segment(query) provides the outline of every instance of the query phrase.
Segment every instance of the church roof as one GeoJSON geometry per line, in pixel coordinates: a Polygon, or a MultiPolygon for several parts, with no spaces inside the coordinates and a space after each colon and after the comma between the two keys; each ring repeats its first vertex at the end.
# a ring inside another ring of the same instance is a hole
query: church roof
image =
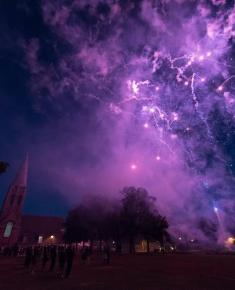
{"type": "Polygon", "coordinates": [[[21,232],[23,233],[39,235],[45,236],[57,234],[62,235],[62,230],[64,226],[64,221],[65,221],[63,217],[47,216],[24,215],[23,215],[22,214],[21,227],[21,232]]]}

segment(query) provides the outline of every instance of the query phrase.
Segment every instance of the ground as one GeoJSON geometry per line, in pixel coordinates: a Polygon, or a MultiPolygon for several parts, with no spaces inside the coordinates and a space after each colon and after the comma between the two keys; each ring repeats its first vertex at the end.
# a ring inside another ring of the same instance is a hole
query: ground
{"type": "Polygon", "coordinates": [[[106,266],[102,264],[102,257],[96,256],[91,260],[89,265],[82,265],[78,257],[76,257],[71,276],[67,279],[59,279],[55,273],[51,273],[47,271],[43,273],[38,269],[33,275],[23,268],[23,258],[19,257],[15,258],[10,258],[0,257],[0,289],[5,290],[66,290],[145,290],[168,289],[172,290],[179,289],[185,289],[189,290],[198,289],[235,289],[235,255],[209,254],[195,253],[193,254],[150,255],[144,254],[132,255],[112,256],[111,265],[106,266]]]}

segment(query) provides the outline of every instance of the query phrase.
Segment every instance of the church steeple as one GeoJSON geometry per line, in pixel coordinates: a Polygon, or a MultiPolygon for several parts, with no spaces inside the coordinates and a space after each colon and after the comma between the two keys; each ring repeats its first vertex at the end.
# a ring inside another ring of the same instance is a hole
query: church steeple
{"type": "Polygon", "coordinates": [[[27,184],[28,172],[28,155],[27,155],[24,162],[23,163],[17,173],[11,184],[5,197],[5,199],[2,207],[1,214],[5,215],[6,214],[10,211],[14,211],[16,213],[20,213],[22,208],[23,203],[22,203],[26,193],[27,184]]]}
{"type": "Polygon", "coordinates": [[[15,178],[12,183],[13,187],[14,185],[18,186],[22,186],[26,187],[27,186],[28,172],[28,154],[27,154],[25,159],[15,177],[15,178]]]}
{"type": "Polygon", "coordinates": [[[15,177],[10,185],[5,197],[2,207],[0,215],[0,244],[11,244],[16,242],[18,238],[19,231],[21,218],[21,211],[23,206],[23,202],[26,194],[27,185],[28,171],[28,154],[23,163],[15,177]]]}

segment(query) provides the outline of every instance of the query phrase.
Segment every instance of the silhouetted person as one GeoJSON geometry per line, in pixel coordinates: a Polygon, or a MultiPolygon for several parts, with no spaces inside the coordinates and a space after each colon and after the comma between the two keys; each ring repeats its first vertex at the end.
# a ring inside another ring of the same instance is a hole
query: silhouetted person
{"type": "Polygon", "coordinates": [[[18,255],[19,249],[18,245],[16,244],[15,244],[12,249],[13,253],[13,256],[16,257],[18,255]]]}
{"type": "Polygon", "coordinates": [[[49,260],[49,256],[48,247],[44,247],[42,253],[42,265],[41,269],[43,272],[45,268],[47,263],[49,260]]]}
{"type": "Polygon", "coordinates": [[[88,247],[85,247],[82,251],[81,255],[81,259],[83,263],[84,265],[89,257],[90,253],[90,252],[88,247]]]}
{"type": "Polygon", "coordinates": [[[59,247],[58,251],[59,267],[59,274],[63,277],[64,270],[66,259],[66,251],[64,247],[62,246],[63,247],[59,247]]]}
{"type": "Polygon", "coordinates": [[[32,256],[33,254],[32,247],[27,247],[26,250],[25,254],[24,267],[29,268],[32,262],[32,256]]]}
{"type": "Polygon", "coordinates": [[[108,244],[109,243],[106,243],[103,250],[104,259],[104,263],[106,264],[110,264],[110,248],[108,244]]]}
{"type": "Polygon", "coordinates": [[[53,271],[55,266],[56,261],[57,251],[56,246],[52,246],[50,252],[51,265],[50,266],[50,271],[53,271]]]}
{"type": "Polygon", "coordinates": [[[66,278],[70,275],[72,268],[74,256],[74,250],[71,245],[66,249],[66,267],[65,276],[66,278]]]}
{"type": "Polygon", "coordinates": [[[40,247],[36,246],[33,248],[32,255],[32,268],[31,273],[33,274],[35,271],[35,269],[37,265],[38,259],[39,261],[40,253],[40,247]]]}

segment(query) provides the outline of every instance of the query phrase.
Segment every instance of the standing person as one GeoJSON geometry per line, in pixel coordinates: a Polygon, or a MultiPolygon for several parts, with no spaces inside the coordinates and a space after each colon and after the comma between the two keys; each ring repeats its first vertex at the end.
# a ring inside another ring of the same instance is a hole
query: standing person
{"type": "Polygon", "coordinates": [[[72,246],[70,244],[66,250],[66,265],[65,278],[68,278],[69,274],[70,275],[72,268],[74,256],[74,250],[72,246]]]}
{"type": "Polygon", "coordinates": [[[26,248],[25,255],[24,266],[25,268],[29,268],[32,262],[32,257],[33,253],[32,246],[31,248],[30,246],[26,248]]]}
{"type": "Polygon", "coordinates": [[[88,260],[89,253],[89,249],[86,247],[82,249],[81,254],[81,259],[83,264],[86,264],[87,258],[88,260]]]}
{"type": "Polygon", "coordinates": [[[55,266],[57,254],[57,250],[56,246],[52,246],[50,252],[51,265],[50,266],[50,271],[53,271],[55,266]]]}
{"type": "Polygon", "coordinates": [[[39,257],[40,257],[40,248],[37,246],[36,245],[33,249],[32,254],[32,264],[31,262],[32,266],[31,273],[34,274],[35,272],[35,271],[39,257]]]}
{"type": "Polygon", "coordinates": [[[85,265],[85,252],[83,247],[80,251],[80,257],[83,265],[84,263],[85,265]]]}
{"type": "Polygon", "coordinates": [[[48,247],[44,247],[43,249],[42,256],[42,262],[41,271],[45,271],[44,270],[49,259],[48,247]]]}
{"type": "Polygon", "coordinates": [[[64,275],[64,268],[66,260],[66,253],[65,248],[66,247],[63,246],[59,247],[58,251],[59,267],[59,274],[63,279],[64,275]]]}
{"type": "Polygon", "coordinates": [[[104,259],[104,263],[108,265],[109,263],[110,265],[110,248],[108,243],[106,243],[103,250],[104,259]]]}
{"type": "Polygon", "coordinates": [[[13,256],[16,257],[17,257],[19,250],[19,248],[17,244],[16,243],[13,247],[13,256]]]}

